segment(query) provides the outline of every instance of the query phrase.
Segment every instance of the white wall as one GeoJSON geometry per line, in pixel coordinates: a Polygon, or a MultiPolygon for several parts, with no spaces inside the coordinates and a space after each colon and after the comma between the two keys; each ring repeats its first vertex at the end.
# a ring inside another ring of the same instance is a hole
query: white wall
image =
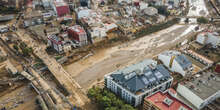
{"type": "Polygon", "coordinates": [[[196,39],[196,43],[197,42],[200,44],[205,44],[205,37],[202,35],[198,35],[196,39]]]}
{"type": "Polygon", "coordinates": [[[169,66],[171,57],[166,55],[160,54],[158,57],[158,59],[162,61],[163,63],[170,71],[179,73],[183,76],[185,76],[185,72],[186,73],[178,63],[174,58],[174,60],[171,69],[169,66]]]}
{"type": "Polygon", "coordinates": [[[208,33],[208,37],[206,43],[207,44],[211,43],[213,47],[216,47],[219,43],[220,45],[220,37],[219,36],[215,36],[208,33]]]}
{"type": "Polygon", "coordinates": [[[191,103],[198,109],[200,109],[200,105],[205,101],[203,100],[192,92],[190,91],[192,90],[190,90],[181,84],[178,84],[177,91],[177,92],[191,103]]]}
{"type": "Polygon", "coordinates": [[[183,76],[185,76],[186,73],[176,60],[174,60],[172,66],[171,70],[175,72],[179,73],[183,76]]]}
{"type": "Polygon", "coordinates": [[[106,87],[117,94],[117,87],[121,88],[122,90],[122,99],[124,99],[128,102],[131,102],[133,96],[135,98],[135,102],[134,106],[137,106],[141,104],[143,100],[142,100],[144,95],[147,94],[149,95],[147,96],[149,96],[155,93],[155,92],[164,90],[166,85],[166,84],[171,82],[170,87],[172,84],[173,78],[171,77],[172,78],[167,81],[151,89],[147,90],[144,92],[138,95],[136,95],[132,93],[120,85],[119,85],[112,80],[110,76],[106,75],[105,74],[106,84],[107,82],[106,87]],[[153,93],[153,90],[157,88],[158,88],[161,87],[163,88],[160,90],[159,89],[153,93]]]}

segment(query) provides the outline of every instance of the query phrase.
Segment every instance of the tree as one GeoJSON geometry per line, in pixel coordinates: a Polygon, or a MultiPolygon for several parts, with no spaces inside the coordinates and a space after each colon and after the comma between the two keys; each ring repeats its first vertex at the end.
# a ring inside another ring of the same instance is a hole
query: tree
{"type": "Polygon", "coordinates": [[[24,56],[29,56],[30,54],[31,52],[32,54],[33,49],[31,48],[26,48],[28,47],[24,48],[23,47],[22,52],[24,56]]]}
{"type": "Polygon", "coordinates": [[[116,107],[109,107],[104,110],[120,110],[116,107]]]}
{"type": "Polygon", "coordinates": [[[117,106],[118,108],[122,108],[123,104],[124,105],[123,101],[119,100],[121,99],[115,99],[117,100],[113,101],[112,100],[113,106],[117,106]]]}
{"type": "Polygon", "coordinates": [[[27,47],[27,45],[23,42],[21,43],[20,43],[19,47],[22,49],[27,47]]]}
{"type": "Polygon", "coordinates": [[[184,22],[187,23],[189,23],[189,18],[186,18],[184,22]]]}
{"type": "Polygon", "coordinates": [[[197,22],[203,24],[207,24],[209,22],[208,19],[207,19],[204,17],[199,17],[198,19],[197,17],[197,22]]]}
{"type": "Polygon", "coordinates": [[[100,96],[101,97],[103,97],[99,95],[101,95],[100,92],[101,94],[101,89],[97,87],[92,87],[94,88],[89,89],[87,94],[89,98],[92,98],[90,99],[95,100],[100,99],[101,100],[100,96]]]}
{"type": "Polygon", "coordinates": [[[89,98],[98,104],[99,109],[104,110],[136,110],[131,106],[129,105],[124,103],[121,99],[117,98],[115,94],[108,90],[104,88],[104,89],[97,87],[91,87],[93,88],[89,89],[87,94],[89,98]]]}
{"type": "Polygon", "coordinates": [[[13,47],[17,52],[19,49],[17,45],[13,45],[13,47]]]}
{"type": "Polygon", "coordinates": [[[136,110],[130,105],[126,104],[122,106],[121,110],[136,110]]]}
{"type": "Polygon", "coordinates": [[[104,96],[103,98],[102,96],[101,104],[104,108],[111,107],[112,103],[110,98],[106,96],[104,96]]]}

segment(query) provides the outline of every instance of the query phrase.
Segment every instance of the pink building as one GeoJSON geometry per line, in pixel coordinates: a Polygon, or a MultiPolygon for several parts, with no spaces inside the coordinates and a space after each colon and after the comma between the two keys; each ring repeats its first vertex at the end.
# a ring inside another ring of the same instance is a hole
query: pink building
{"type": "Polygon", "coordinates": [[[60,17],[65,15],[69,13],[70,11],[68,4],[62,1],[57,2],[59,1],[55,1],[54,4],[53,8],[57,16],[60,17]]]}
{"type": "Polygon", "coordinates": [[[73,26],[68,28],[68,35],[70,38],[72,40],[78,43],[79,43],[80,46],[87,45],[88,44],[87,35],[85,31],[81,26],[77,25],[73,26]]]}

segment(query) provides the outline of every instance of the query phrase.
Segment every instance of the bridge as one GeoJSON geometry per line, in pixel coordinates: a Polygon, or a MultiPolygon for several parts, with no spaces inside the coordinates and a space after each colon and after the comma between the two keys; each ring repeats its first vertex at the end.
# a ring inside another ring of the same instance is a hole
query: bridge
{"type": "Polygon", "coordinates": [[[32,86],[35,90],[40,96],[44,96],[42,97],[41,97],[46,105],[42,107],[44,108],[47,109],[67,110],[70,110],[72,106],[72,105],[65,101],[61,94],[59,94],[59,93],[55,91],[55,89],[50,87],[47,82],[43,79],[41,77],[36,71],[31,68],[28,68],[29,72],[29,73],[25,71],[21,72],[21,76],[22,75],[27,79],[31,81],[31,84],[32,86]]]}
{"type": "Polygon", "coordinates": [[[34,52],[33,52],[36,56],[40,58],[48,68],[49,70],[53,75],[59,83],[69,94],[68,97],[68,99],[73,105],[82,106],[88,101],[88,99],[85,93],[78,83],[75,81],[69,73],[65,71],[63,67],[53,58],[46,53],[45,48],[46,50],[46,45],[44,44],[40,44],[35,40],[28,34],[26,34],[26,31],[22,29],[18,29],[20,30],[16,32],[17,34],[21,39],[24,42],[30,47],[32,47],[34,52]]]}

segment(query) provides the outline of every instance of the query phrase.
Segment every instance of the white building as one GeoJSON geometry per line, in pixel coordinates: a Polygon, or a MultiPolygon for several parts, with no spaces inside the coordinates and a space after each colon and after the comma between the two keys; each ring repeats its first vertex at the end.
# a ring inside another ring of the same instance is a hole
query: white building
{"type": "Polygon", "coordinates": [[[163,65],[157,65],[157,62],[152,60],[145,60],[135,64],[134,64],[123,69],[118,70],[106,75],[105,76],[105,86],[113,92],[120,96],[120,97],[128,103],[134,105],[132,106],[137,106],[141,104],[146,96],[149,96],[154,94],[159,91],[163,92],[167,90],[171,86],[173,79],[169,72],[167,71],[163,65]]]}
{"type": "Polygon", "coordinates": [[[65,34],[58,36],[54,34],[50,35],[48,37],[48,45],[55,49],[58,53],[64,53],[71,50],[72,49],[71,45],[72,47],[73,43],[71,40],[70,41],[67,34],[65,34]]]}
{"type": "Polygon", "coordinates": [[[1,25],[0,28],[0,33],[4,33],[9,31],[9,27],[5,25],[1,25]]]}
{"type": "Polygon", "coordinates": [[[155,5],[162,6],[164,6],[171,5],[175,7],[179,7],[181,3],[182,2],[186,2],[186,0],[146,0],[149,2],[150,1],[154,1],[155,3],[155,5]]]}
{"type": "Polygon", "coordinates": [[[97,11],[98,10],[93,10],[83,7],[78,7],[80,8],[76,9],[77,15],[80,22],[88,34],[89,38],[92,42],[93,43],[94,43],[104,40],[106,37],[107,39],[107,32],[108,32],[115,29],[116,28],[118,28],[118,26],[114,23],[110,21],[108,22],[110,23],[104,23],[103,20],[104,19],[106,20],[107,18],[103,16],[102,16],[101,12],[97,11]]]}
{"type": "Polygon", "coordinates": [[[209,32],[203,32],[205,33],[201,33],[197,36],[196,41],[198,43],[203,45],[210,44],[211,44],[213,48],[218,48],[216,47],[220,46],[220,37],[218,33],[214,32],[213,33],[209,32]]]}
{"type": "Polygon", "coordinates": [[[123,3],[131,4],[132,2],[132,0],[118,0],[118,2],[119,4],[125,2],[123,3]]]}
{"type": "Polygon", "coordinates": [[[187,75],[185,74],[189,74],[191,73],[193,69],[192,64],[187,58],[186,56],[177,51],[173,51],[175,50],[171,51],[166,51],[160,54],[159,53],[158,59],[162,61],[163,63],[170,71],[179,73],[183,76],[187,75]]]}
{"type": "Polygon", "coordinates": [[[178,84],[177,91],[182,97],[189,102],[197,109],[201,109],[203,108],[214,100],[218,98],[220,98],[220,78],[219,76],[209,72],[203,72],[200,74],[198,74],[194,76],[191,80],[184,82],[178,84]]]}

